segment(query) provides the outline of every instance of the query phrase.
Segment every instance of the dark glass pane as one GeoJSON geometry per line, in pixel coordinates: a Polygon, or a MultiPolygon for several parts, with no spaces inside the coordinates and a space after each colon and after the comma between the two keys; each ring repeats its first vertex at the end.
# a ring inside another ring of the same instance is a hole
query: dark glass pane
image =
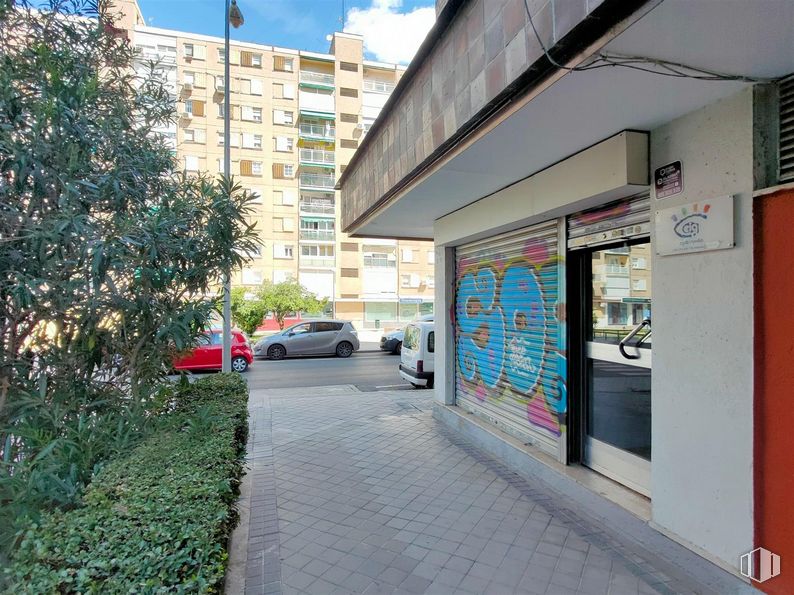
{"type": "Polygon", "coordinates": [[[600,360],[590,360],[590,396],[588,410],[587,433],[596,439],[646,459],[651,460],[651,369],[624,365],[600,360]]]}

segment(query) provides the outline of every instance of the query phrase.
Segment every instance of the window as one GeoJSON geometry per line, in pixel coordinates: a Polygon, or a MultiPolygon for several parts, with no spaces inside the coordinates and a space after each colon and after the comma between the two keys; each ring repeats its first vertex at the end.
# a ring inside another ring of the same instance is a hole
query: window
{"type": "Polygon", "coordinates": [[[413,250],[409,248],[404,248],[401,252],[401,256],[402,262],[407,263],[412,263],[413,261],[413,250]]]}
{"type": "Polygon", "coordinates": [[[435,344],[435,340],[434,331],[430,331],[428,335],[428,345],[427,349],[429,353],[434,353],[435,344]]]}
{"type": "Polygon", "coordinates": [[[274,270],[273,275],[273,282],[277,284],[280,283],[285,282],[289,280],[294,278],[294,273],[290,270],[274,270]]]}
{"type": "Polygon", "coordinates": [[[263,276],[261,271],[256,271],[249,269],[243,269],[242,274],[242,283],[245,285],[261,285],[263,280],[263,276]]]}
{"type": "Polygon", "coordinates": [[[247,121],[262,122],[262,107],[242,106],[241,119],[247,121]]]}
{"type": "Polygon", "coordinates": [[[647,288],[647,283],[646,279],[633,279],[632,282],[632,290],[639,291],[645,291],[647,288]]]}
{"type": "Polygon", "coordinates": [[[357,123],[358,121],[358,115],[354,114],[342,113],[340,115],[340,119],[342,122],[353,123],[357,123]]]}
{"type": "Polygon", "coordinates": [[[283,152],[292,152],[294,147],[294,138],[290,137],[278,136],[274,138],[274,146],[276,151],[283,152]]]}
{"type": "Polygon", "coordinates": [[[194,72],[190,72],[186,71],[183,76],[183,81],[185,84],[189,84],[193,85],[195,80],[194,72]]]}
{"type": "Polygon", "coordinates": [[[245,160],[240,160],[240,175],[245,176],[262,176],[262,162],[257,161],[245,160]]]}
{"type": "Polygon", "coordinates": [[[184,169],[187,171],[199,171],[199,160],[198,156],[186,155],[184,158],[184,169]]]}
{"type": "Polygon", "coordinates": [[[427,253],[427,264],[435,265],[435,254],[434,250],[428,250],[427,253]]]}
{"type": "Polygon", "coordinates": [[[222,345],[222,333],[220,332],[211,332],[209,338],[209,344],[212,345],[222,345]]]}
{"type": "Polygon", "coordinates": [[[273,257],[280,259],[293,259],[293,245],[274,243],[273,246],[273,257]]]}
{"type": "Polygon", "coordinates": [[[339,68],[346,71],[357,72],[358,70],[358,65],[354,63],[340,61],[339,68]]]}
{"type": "Polygon", "coordinates": [[[273,98],[278,99],[286,99],[291,100],[295,98],[295,86],[291,84],[283,83],[273,83],[273,98]]]}
{"type": "MultiPolygon", "coordinates": [[[[230,132],[230,147],[239,147],[239,132],[230,132]]],[[[220,130],[217,134],[217,143],[220,147],[224,145],[224,133],[220,130]]]]}
{"type": "Polygon", "coordinates": [[[401,274],[400,277],[401,287],[406,288],[407,288],[411,287],[410,282],[410,274],[401,274]]]}
{"type": "MultiPolygon", "coordinates": [[[[224,103],[219,103],[221,104],[217,104],[218,116],[219,118],[223,118],[225,112],[224,103]]],[[[237,106],[233,105],[230,105],[230,119],[232,120],[236,119],[235,115],[237,112],[237,106]]]]}
{"type": "Polygon", "coordinates": [[[346,97],[358,98],[358,92],[356,89],[341,87],[340,90],[340,95],[346,97]]]}
{"type": "Polygon", "coordinates": [[[293,59],[282,56],[274,56],[273,70],[283,72],[293,72],[293,59]]]}
{"type": "Polygon", "coordinates": [[[359,273],[358,269],[354,268],[341,268],[341,277],[352,278],[359,278],[359,273]]]}
{"type": "Polygon", "coordinates": [[[334,245],[325,245],[305,244],[301,246],[301,255],[309,257],[334,257],[334,245]]]}
{"type": "Polygon", "coordinates": [[[204,46],[196,45],[192,43],[184,43],[183,46],[183,54],[185,58],[192,59],[204,59],[206,54],[206,49],[204,46]]]}
{"type": "Polygon", "coordinates": [[[426,284],[428,288],[434,288],[435,285],[434,280],[434,276],[432,275],[427,275],[425,280],[425,284],[426,284]]]}
{"type": "Polygon", "coordinates": [[[294,231],[294,220],[291,218],[283,218],[283,231],[287,232],[291,232],[294,231]]]}
{"type": "Polygon", "coordinates": [[[263,84],[262,80],[258,79],[250,79],[250,94],[259,96],[263,95],[263,84]]]}
{"type": "Polygon", "coordinates": [[[273,123],[276,124],[290,125],[293,124],[293,112],[289,111],[279,110],[277,109],[273,111],[273,123]]]}
{"type": "Polygon", "coordinates": [[[342,330],[344,323],[334,322],[315,322],[315,332],[334,332],[342,330]]]}
{"type": "Polygon", "coordinates": [[[276,163],[272,163],[272,174],[274,179],[291,179],[294,175],[294,164],[276,163]]]}
{"type": "Polygon", "coordinates": [[[341,148],[345,148],[356,149],[358,146],[358,142],[354,140],[345,139],[341,139],[340,144],[341,148]]]}
{"type": "Polygon", "coordinates": [[[279,217],[274,217],[273,220],[273,231],[276,232],[280,232],[284,231],[283,220],[283,218],[279,217]]]}
{"type": "Polygon", "coordinates": [[[254,53],[249,51],[240,51],[240,64],[243,66],[261,68],[262,62],[262,55],[258,53],[254,53]]]}
{"type": "Polygon", "coordinates": [[[342,251],[353,252],[358,252],[359,246],[357,243],[351,242],[342,242],[341,245],[341,249],[342,251]]]}
{"type": "Polygon", "coordinates": [[[185,111],[190,114],[197,117],[203,117],[205,114],[205,102],[197,100],[190,99],[185,101],[185,111]]]}
{"type": "Polygon", "coordinates": [[[190,143],[195,143],[204,144],[206,141],[206,131],[203,129],[184,129],[184,141],[190,143]]]}
{"type": "Polygon", "coordinates": [[[184,141],[186,142],[190,142],[190,143],[194,142],[195,135],[195,131],[190,129],[185,129],[184,132],[184,141]]]}
{"type": "Polygon", "coordinates": [[[627,304],[623,303],[608,303],[608,325],[626,325],[627,323],[628,311],[627,304]]]}
{"type": "Polygon", "coordinates": [[[646,259],[643,257],[631,257],[631,265],[632,269],[647,269],[647,264],[646,259]]]}
{"type": "Polygon", "coordinates": [[[295,192],[292,190],[282,190],[281,204],[287,206],[293,206],[295,203],[295,192]]]}
{"type": "Polygon", "coordinates": [[[243,132],[242,135],[242,147],[252,149],[262,149],[262,135],[243,132]]]}
{"type": "Polygon", "coordinates": [[[382,252],[364,252],[364,266],[367,267],[392,268],[396,268],[396,261],[393,254],[382,252]]]}
{"type": "MultiPolygon", "coordinates": [[[[232,48],[230,55],[229,64],[238,64],[240,60],[240,51],[232,48]]],[[[225,52],[224,48],[218,48],[218,62],[223,63],[225,62],[225,52]]]]}
{"type": "Polygon", "coordinates": [[[220,173],[224,173],[224,164],[225,162],[223,158],[218,158],[217,161],[218,172],[220,173]]]}
{"type": "Polygon", "coordinates": [[[202,72],[190,72],[186,71],[183,76],[183,83],[188,84],[201,88],[205,87],[205,74],[202,72]]]}

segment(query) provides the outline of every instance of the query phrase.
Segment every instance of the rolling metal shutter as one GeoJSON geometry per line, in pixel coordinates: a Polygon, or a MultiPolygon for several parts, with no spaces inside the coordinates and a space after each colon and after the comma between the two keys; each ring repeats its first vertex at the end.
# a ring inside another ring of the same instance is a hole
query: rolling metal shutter
{"type": "Polygon", "coordinates": [[[455,339],[456,345],[456,402],[461,408],[482,418],[526,443],[532,443],[560,460],[565,461],[566,385],[565,330],[557,315],[564,310],[564,264],[560,253],[562,220],[554,220],[539,225],[458,247],[456,251],[455,339]]]}
{"type": "Polygon", "coordinates": [[[780,103],[779,116],[780,120],[779,143],[779,182],[784,183],[794,181],[794,75],[780,82],[780,103]]]}
{"type": "Polygon", "coordinates": [[[574,249],[583,248],[648,236],[650,232],[650,199],[648,191],[627,199],[623,199],[597,208],[570,215],[568,222],[568,249],[574,249]]]}

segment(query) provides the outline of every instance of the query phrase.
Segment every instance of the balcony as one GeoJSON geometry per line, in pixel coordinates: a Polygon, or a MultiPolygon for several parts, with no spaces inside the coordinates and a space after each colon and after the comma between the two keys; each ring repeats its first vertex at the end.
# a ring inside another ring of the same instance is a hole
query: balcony
{"type": "Polygon", "coordinates": [[[334,74],[327,74],[301,70],[299,74],[299,84],[317,86],[325,88],[335,88],[334,74]]]}
{"type": "Polygon", "coordinates": [[[393,91],[396,85],[393,83],[383,81],[375,80],[366,80],[366,78],[363,82],[363,88],[364,92],[369,92],[389,94],[393,91]]]}
{"type": "Polygon", "coordinates": [[[333,168],[335,165],[335,155],[333,151],[315,149],[301,148],[299,154],[299,159],[302,164],[324,166],[333,168]]]}
{"type": "Polygon", "coordinates": [[[335,127],[316,124],[311,124],[301,123],[299,126],[299,137],[303,139],[333,141],[335,138],[335,127]]]}
{"type": "Polygon", "coordinates": [[[335,180],[334,176],[330,175],[317,174],[301,173],[299,177],[299,186],[302,188],[328,190],[333,190],[335,184],[335,180]]]}
{"type": "Polygon", "coordinates": [[[321,201],[310,199],[301,199],[300,204],[300,214],[313,215],[318,215],[331,217],[335,217],[335,204],[331,201],[321,201]]]}
{"type": "Polygon", "coordinates": [[[299,265],[302,268],[334,268],[335,264],[335,260],[334,256],[300,256],[299,265]]]}
{"type": "Polygon", "coordinates": [[[628,266],[609,264],[605,266],[605,273],[613,275],[628,275],[629,271],[628,266]]]}
{"type": "Polygon", "coordinates": [[[326,241],[333,242],[335,239],[335,230],[315,229],[300,229],[299,240],[320,241],[326,241]]]}

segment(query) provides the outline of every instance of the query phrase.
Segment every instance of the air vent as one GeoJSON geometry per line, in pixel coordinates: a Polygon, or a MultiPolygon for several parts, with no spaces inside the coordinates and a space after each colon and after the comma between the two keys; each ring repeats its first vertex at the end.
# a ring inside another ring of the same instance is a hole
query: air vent
{"type": "Polygon", "coordinates": [[[794,181],[794,76],[790,76],[780,82],[780,137],[779,160],[779,180],[781,183],[794,181]]]}

